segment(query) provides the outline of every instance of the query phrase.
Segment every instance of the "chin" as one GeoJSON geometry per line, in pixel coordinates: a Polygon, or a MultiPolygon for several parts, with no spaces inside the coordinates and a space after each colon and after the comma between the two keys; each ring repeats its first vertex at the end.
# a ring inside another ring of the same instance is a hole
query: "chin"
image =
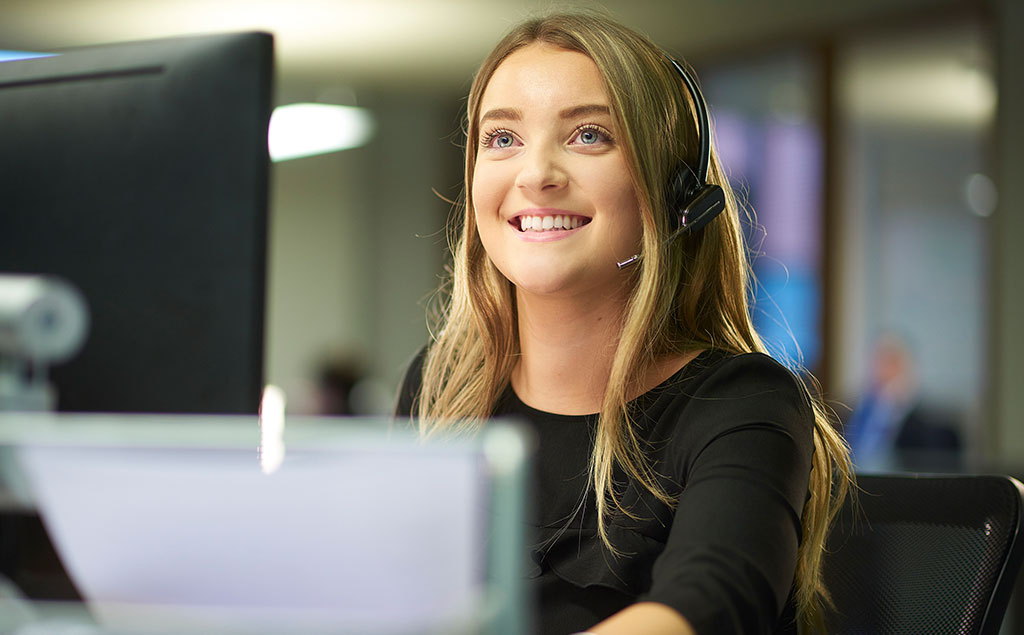
{"type": "Polygon", "coordinates": [[[520,283],[512,282],[518,293],[525,293],[536,296],[556,297],[560,295],[571,294],[572,285],[565,281],[555,280],[548,280],[540,281],[532,280],[527,283],[520,283]]]}
{"type": "Polygon", "coordinates": [[[533,295],[551,297],[576,295],[615,284],[615,279],[606,279],[598,274],[596,266],[592,264],[567,267],[536,266],[525,269],[521,267],[510,276],[506,274],[518,291],[533,295]]]}

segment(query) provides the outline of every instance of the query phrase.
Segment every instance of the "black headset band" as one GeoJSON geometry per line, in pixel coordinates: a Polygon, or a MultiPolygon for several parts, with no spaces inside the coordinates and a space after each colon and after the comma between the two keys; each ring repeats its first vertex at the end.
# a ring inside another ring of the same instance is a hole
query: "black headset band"
{"type": "MultiPolygon", "coordinates": [[[[685,233],[700,230],[727,207],[724,192],[720,186],[707,183],[710,164],[710,129],[707,105],[694,77],[678,62],[666,54],[665,57],[682,79],[690,94],[697,120],[699,149],[699,162],[695,171],[683,161],[683,170],[677,170],[668,186],[670,190],[669,205],[677,210],[679,223],[677,227],[665,240],[666,245],[685,233]]],[[[641,259],[642,254],[638,253],[627,259],[616,263],[620,270],[629,267],[641,259]]]]}
{"type": "Polygon", "coordinates": [[[694,77],[680,64],[674,59],[666,55],[669,62],[683,80],[690,94],[696,112],[700,147],[699,152],[699,161],[695,175],[703,186],[707,181],[710,159],[710,143],[709,118],[706,103],[694,77]]]}

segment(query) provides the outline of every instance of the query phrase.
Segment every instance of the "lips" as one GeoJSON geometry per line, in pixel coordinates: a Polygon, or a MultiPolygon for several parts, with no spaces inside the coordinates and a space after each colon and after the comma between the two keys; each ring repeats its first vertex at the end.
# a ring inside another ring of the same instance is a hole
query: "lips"
{"type": "Polygon", "coordinates": [[[591,219],[587,217],[573,214],[561,213],[539,213],[535,212],[531,214],[522,214],[510,219],[509,223],[521,232],[546,232],[574,230],[589,223],[591,219]]]}

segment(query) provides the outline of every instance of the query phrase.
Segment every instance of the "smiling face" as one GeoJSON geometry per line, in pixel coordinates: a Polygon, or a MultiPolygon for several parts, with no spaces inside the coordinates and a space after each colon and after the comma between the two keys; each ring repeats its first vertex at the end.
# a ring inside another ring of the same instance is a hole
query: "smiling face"
{"type": "Polygon", "coordinates": [[[616,123],[600,72],[592,60],[584,54],[536,42],[510,54],[493,73],[480,102],[478,127],[477,152],[471,193],[476,225],[484,248],[494,265],[523,293],[567,295],[622,288],[626,275],[615,266],[638,251],[642,232],[637,200],[623,149],[617,143],[616,123]]]}

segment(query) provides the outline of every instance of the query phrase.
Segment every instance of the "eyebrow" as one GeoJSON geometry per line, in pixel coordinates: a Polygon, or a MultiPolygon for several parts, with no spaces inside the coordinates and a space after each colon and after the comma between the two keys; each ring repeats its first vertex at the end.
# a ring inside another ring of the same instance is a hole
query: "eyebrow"
{"type": "Polygon", "coordinates": [[[582,116],[600,114],[611,115],[611,110],[607,105],[595,104],[589,104],[570,108],[560,111],[559,116],[563,119],[570,119],[582,116]]]}
{"type": "MultiPolygon", "coordinates": [[[[595,104],[586,104],[561,110],[558,116],[562,119],[571,119],[583,116],[599,114],[611,115],[611,110],[607,105],[595,104]]],[[[497,108],[488,111],[479,118],[481,124],[489,120],[497,120],[522,121],[522,114],[519,109],[511,108],[497,108]]]]}

